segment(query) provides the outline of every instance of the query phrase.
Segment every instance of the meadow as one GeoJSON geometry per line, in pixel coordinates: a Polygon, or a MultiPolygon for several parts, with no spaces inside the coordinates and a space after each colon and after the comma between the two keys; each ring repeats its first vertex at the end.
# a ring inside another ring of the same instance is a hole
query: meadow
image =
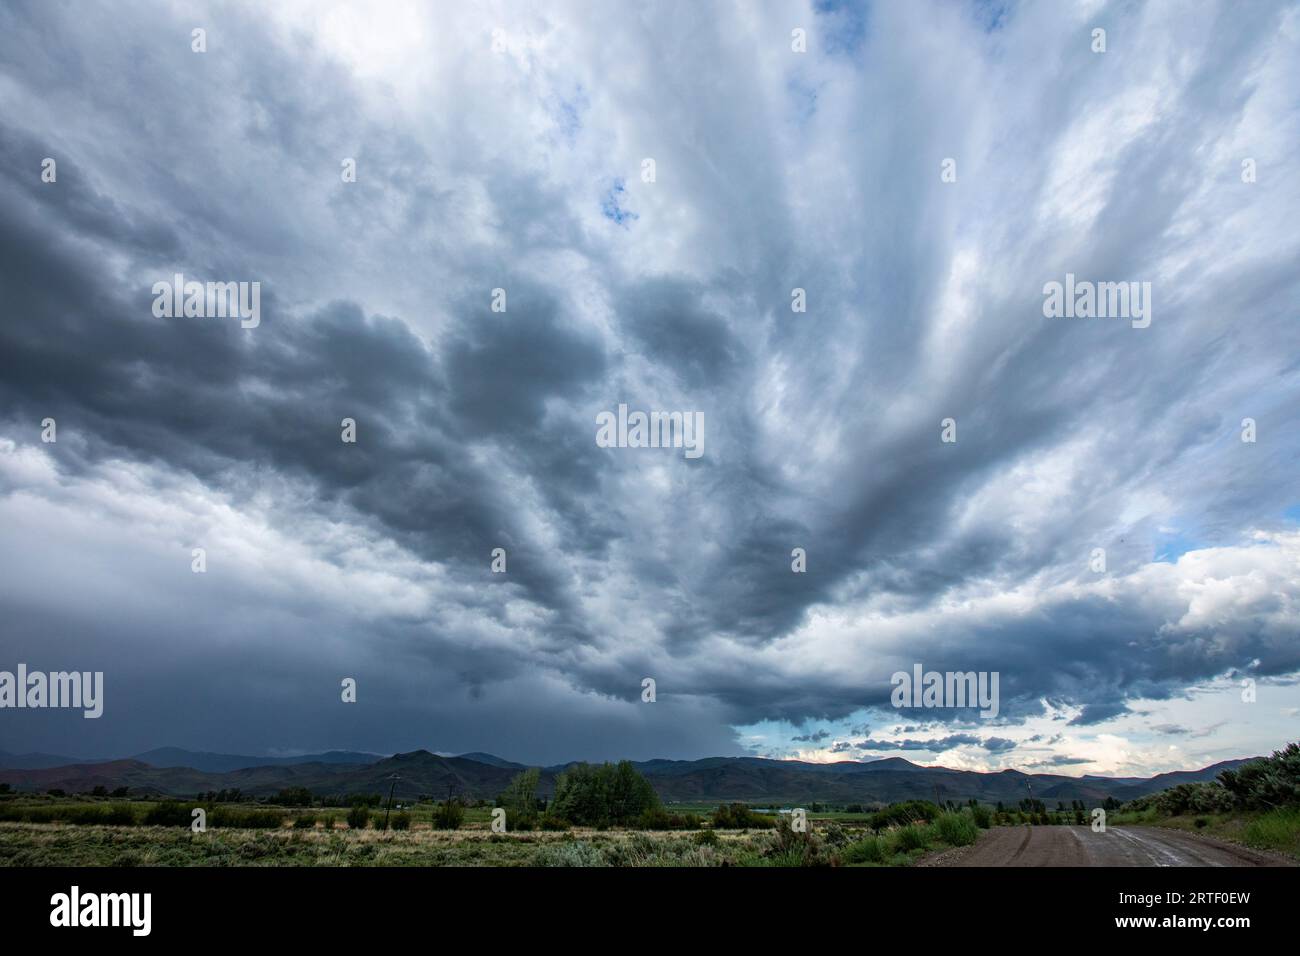
{"type": "Polygon", "coordinates": [[[723,807],[701,821],[694,811],[673,808],[674,819],[690,819],[694,828],[661,830],[580,827],[492,833],[490,807],[468,807],[455,829],[438,828],[438,805],[411,807],[402,829],[381,827],[382,811],[371,816],[362,827],[349,827],[345,808],[271,808],[255,805],[210,808],[206,831],[194,833],[188,825],[188,806],[164,801],[99,801],[76,798],[27,797],[0,802],[0,866],[781,866],[906,866],[935,850],[972,843],[989,818],[970,807],[954,810],[910,804],[886,818],[830,812],[809,815],[807,831],[797,832],[787,815],[765,815],[723,807]],[[171,817],[170,824],[149,823],[161,817],[171,817]],[[752,825],[728,827],[735,820],[752,825]]]}

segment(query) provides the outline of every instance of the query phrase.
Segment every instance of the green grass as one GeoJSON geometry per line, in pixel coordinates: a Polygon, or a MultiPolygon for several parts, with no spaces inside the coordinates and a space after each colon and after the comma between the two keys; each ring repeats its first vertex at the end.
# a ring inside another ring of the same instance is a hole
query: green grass
{"type": "Polygon", "coordinates": [[[1242,841],[1249,847],[1278,851],[1300,859],[1300,808],[1293,807],[1271,811],[1258,815],[1247,823],[1244,829],[1242,841]]]}
{"type": "MultiPolygon", "coordinates": [[[[767,866],[908,865],[931,850],[974,842],[979,814],[970,808],[888,828],[876,834],[866,824],[869,814],[810,813],[810,833],[793,834],[788,826],[730,830],[648,831],[578,828],[557,832],[539,830],[490,833],[491,807],[468,808],[460,831],[439,831],[431,827],[433,805],[423,804],[393,812],[392,822],[410,816],[410,830],[348,829],[346,807],[285,807],[251,804],[207,804],[207,832],[194,834],[189,827],[193,807],[203,805],[193,800],[129,800],[24,794],[0,797],[0,866],[212,866],[235,865],[314,866],[438,866],[767,866]]],[[[675,816],[693,812],[680,803],[666,808],[675,816]]],[[[370,821],[381,819],[384,810],[371,808],[370,821]]],[[[701,806],[698,813],[707,819],[715,807],[701,806]]]]}
{"type": "Polygon", "coordinates": [[[907,866],[934,850],[971,845],[978,839],[981,828],[978,822],[983,815],[969,808],[958,811],[948,811],[941,814],[931,823],[915,823],[893,828],[876,835],[864,835],[841,850],[839,854],[840,863],[853,866],[907,866]]]}
{"type": "Polygon", "coordinates": [[[1276,851],[1300,860],[1300,808],[1285,808],[1267,812],[1193,813],[1177,816],[1162,816],[1153,807],[1138,811],[1126,811],[1109,814],[1106,821],[1110,825],[1136,825],[1155,826],[1188,831],[1214,837],[1257,849],[1276,851]]]}

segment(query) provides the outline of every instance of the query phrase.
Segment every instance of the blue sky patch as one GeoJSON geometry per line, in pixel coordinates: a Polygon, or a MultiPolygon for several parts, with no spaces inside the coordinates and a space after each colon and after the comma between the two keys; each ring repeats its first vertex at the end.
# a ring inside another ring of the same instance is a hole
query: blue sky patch
{"type": "Polygon", "coordinates": [[[624,178],[616,178],[614,182],[601,201],[602,214],[608,219],[627,229],[630,222],[639,219],[639,215],[622,207],[627,195],[624,178]]]}

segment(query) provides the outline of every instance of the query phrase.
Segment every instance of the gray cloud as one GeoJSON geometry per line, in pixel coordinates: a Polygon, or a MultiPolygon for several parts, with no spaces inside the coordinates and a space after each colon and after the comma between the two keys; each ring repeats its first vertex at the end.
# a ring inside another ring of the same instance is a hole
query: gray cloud
{"type": "MultiPolygon", "coordinates": [[[[6,658],[106,661],[122,703],[93,728],[27,715],[14,727],[37,749],[108,753],[172,742],[210,749],[495,749],[517,759],[741,753],[743,731],[769,721],[841,720],[889,706],[889,674],[921,661],[927,668],[1000,672],[1003,720],[1012,724],[1062,708],[1063,725],[1088,730],[1131,715],[1132,700],[1169,700],[1220,674],[1283,678],[1297,671],[1294,461],[1299,450],[1296,208],[1294,8],[1265,6],[1248,18],[1209,2],[1188,13],[1107,7],[1114,52],[1092,55],[1076,14],[1047,7],[814,6],[800,13],[815,39],[807,56],[787,54],[788,12],[755,7],[756,34],[690,13],[636,23],[613,11],[550,4],[514,16],[508,53],[491,54],[474,11],[440,12],[438,35],[463,37],[433,63],[403,28],[313,17],[309,28],[238,5],[199,10],[211,50],[189,52],[190,17],[138,4],[109,13],[16,3],[0,11],[5,108],[1,140],[0,463],[6,658]],[[1041,286],[1065,275],[1154,282],[1153,326],[1043,319],[1041,286]],[[595,446],[595,415],[619,404],[705,413],[705,457],[595,446]],[[180,270],[189,278],[262,282],[262,325],[152,317],[150,285],[180,270]],[[369,703],[354,714],[336,704],[339,675],[363,676],[369,703]],[[608,218],[608,184],[619,179],[635,219],[608,218]],[[214,571],[204,580],[187,571],[194,542],[207,542],[214,571]],[[939,182],[940,159],[958,158],[958,183],[939,182]],[[342,417],[358,420],[357,445],[337,440],[342,417]],[[1258,183],[1239,181],[1243,155],[1261,163],[1258,183]],[[39,181],[42,157],[58,158],[58,183],[39,181]],[[790,573],[791,548],[808,549],[808,573],[790,573]],[[1237,440],[1245,416],[1260,423],[1256,445],[1237,440]],[[958,443],[939,442],[939,421],[957,418],[958,443]],[[644,676],[659,682],[656,705],[638,702],[644,676]],[[508,550],[508,574],[488,570],[492,548],[508,550]],[[39,442],[44,417],[58,419],[58,444],[39,442]],[[358,159],[357,183],[340,182],[341,158],[358,159]],[[1104,577],[1087,568],[1094,547],[1108,552],[1104,577]],[[789,311],[793,287],[807,290],[808,312],[789,311]],[[657,161],[656,183],[638,179],[646,155],[657,161]],[[489,308],[496,287],[509,293],[505,314],[489,308]]],[[[1011,752],[1012,738],[916,729],[902,740],[862,739],[858,749],[1011,752]]],[[[970,713],[910,712],[901,717],[971,726],[970,713]]],[[[841,735],[821,729],[780,741],[820,745],[841,735]]]]}

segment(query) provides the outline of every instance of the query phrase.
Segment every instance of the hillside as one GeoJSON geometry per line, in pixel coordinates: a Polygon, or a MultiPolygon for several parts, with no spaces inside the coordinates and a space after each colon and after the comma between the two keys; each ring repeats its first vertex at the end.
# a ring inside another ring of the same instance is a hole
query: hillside
{"type": "MultiPolygon", "coordinates": [[[[1092,806],[1110,797],[1123,801],[1188,782],[1207,781],[1247,761],[1235,759],[1197,770],[1163,773],[1150,778],[1072,777],[1007,770],[989,773],[920,766],[898,757],[874,761],[821,764],[742,757],[690,761],[652,760],[635,764],[667,803],[709,803],[735,801],[770,803],[887,803],[910,798],[1014,804],[1030,795],[1050,803],[1081,800],[1092,806]]],[[[172,765],[163,767],[139,758],[53,767],[13,767],[0,770],[0,781],[20,790],[41,792],[55,787],[69,793],[86,792],[97,786],[130,788],[133,793],[186,797],[202,792],[236,788],[251,796],[267,796],[289,787],[306,787],[316,795],[387,793],[391,787],[396,798],[460,796],[489,799],[495,797],[523,766],[485,753],[443,756],[423,750],[386,757],[340,752],[218,770],[195,768],[247,763],[259,758],[191,753],[170,748],[144,755],[172,765]]],[[[539,789],[543,795],[553,791],[555,777],[566,765],[542,769],[539,789]]]]}

